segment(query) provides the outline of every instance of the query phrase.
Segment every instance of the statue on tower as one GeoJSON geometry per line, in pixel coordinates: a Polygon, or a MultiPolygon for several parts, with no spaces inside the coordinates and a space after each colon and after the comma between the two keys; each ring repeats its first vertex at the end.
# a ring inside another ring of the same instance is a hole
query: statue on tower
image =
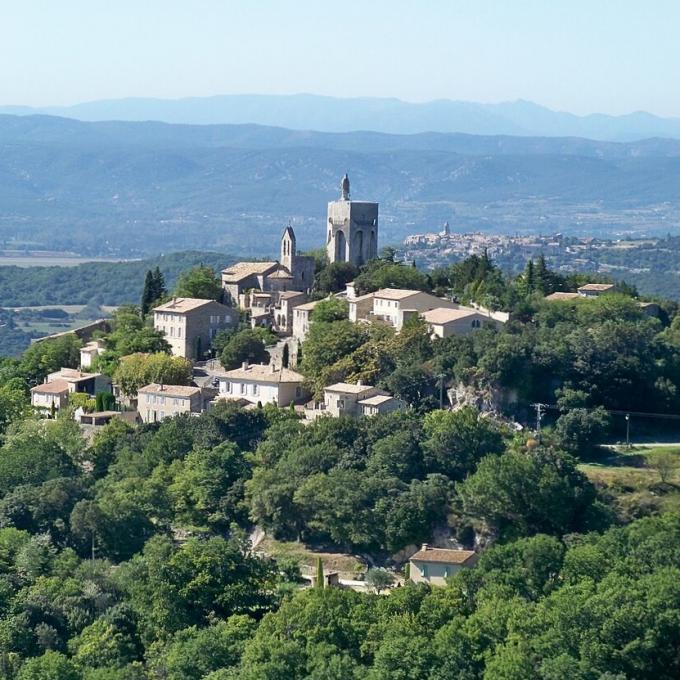
{"type": "Polygon", "coordinates": [[[341,186],[341,200],[346,201],[350,201],[350,185],[349,180],[347,172],[342,179],[341,186]]]}

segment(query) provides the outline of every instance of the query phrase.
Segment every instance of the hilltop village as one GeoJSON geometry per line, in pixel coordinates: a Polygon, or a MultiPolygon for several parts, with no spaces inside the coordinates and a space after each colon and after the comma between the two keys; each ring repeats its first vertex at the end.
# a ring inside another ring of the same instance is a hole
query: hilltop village
{"type": "MultiPolygon", "coordinates": [[[[237,262],[221,271],[222,294],[218,300],[174,296],[149,309],[154,327],[168,344],[171,355],[190,362],[195,379],[192,385],[157,382],[141,385],[135,394],[127,393],[107,375],[92,370],[98,356],[107,354],[107,339],[91,338],[80,350],[80,368],[66,368],[50,373],[43,384],[32,387],[32,405],[50,415],[69,405],[73,392],[94,396],[109,391],[126,409],[123,416],[151,423],[183,413],[201,413],[222,399],[247,407],[268,404],[296,408],[307,418],[374,415],[405,409],[407,403],[384,390],[361,381],[328,383],[314,393],[304,375],[295,370],[317,307],[333,299],[342,304],[351,323],[362,325],[378,324],[398,332],[409,322],[424,322],[433,338],[468,334],[484,327],[497,327],[508,321],[508,313],[488,310],[479,305],[464,306],[448,298],[417,289],[386,287],[359,295],[352,280],[345,283],[343,289],[322,298],[315,291],[316,257],[298,253],[294,228],[288,224],[281,235],[279,260],[271,261],[237,262]],[[264,362],[245,361],[228,371],[207,358],[217,335],[232,332],[244,326],[267,331],[276,341],[264,362]]],[[[356,271],[379,256],[379,203],[351,199],[349,177],[343,176],[340,197],[328,203],[324,250],[328,265],[348,266],[345,271],[356,271]]],[[[119,415],[113,410],[88,413],[81,407],[76,415],[83,424],[102,424],[119,415]]]]}

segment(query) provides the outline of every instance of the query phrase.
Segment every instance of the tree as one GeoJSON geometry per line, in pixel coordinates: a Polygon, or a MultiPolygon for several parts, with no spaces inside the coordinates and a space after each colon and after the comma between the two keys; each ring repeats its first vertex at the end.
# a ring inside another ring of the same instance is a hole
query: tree
{"type": "Polygon", "coordinates": [[[527,535],[540,532],[551,534],[561,534],[585,529],[594,514],[593,505],[596,499],[595,489],[581,472],[577,471],[570,459],[536,448],[531,454],[520,452],[507,452],[499,456],[487,456],[480,461],[475,472],[463,482],[457,484],[456,490],[466,515],[483,521],[493,531],[504,537],[527,535]]]}
{"type": "Polygon", "coordinates": [[[327,265],[320,270],[316,277],[316,290],[325,294],[331,294],[340,292],[345,290],[347,283],[351,282],[357,275],[357,270],[350,262],[334,262],[327,265]]]}
{"type": "Polygon", "coordinates": [[[212,268],[208,266],[200,265],[182,273],[179,278],[174,294],[178,297],[182,297],[204,299],[212,299],[218,301],[222,301],[222,290],[221,283],[219,279],[212,268]]]}
{"type": "Polygon", "coordinates": [[[671,451],[661,451],[651,453],[647,459],[647,465],[658,472],[660,479],[663,484],[669,483],[673,477],[678,466],[678,462],[676,453],[671,451]]]}
{"type": "Polygon", "coordinates": [[[37,342],[30,346],[24,353],[21,360],[21,368],[27,379],[28,383],[32,385],[41,383],[48,374],[57,371],[62,367],[75,368],[79,365],[81,342],[75,334],[67,334],[60,337],[37,342]]]}
{"type": "Polygon", "coordinates": [[[368,570],[365,579],[367,586],[371,588],[378,594],[382,591],[390,587],[394,582],[394,575],[386,569],[382,568],[374,568],[368,570]]]}
{"type": "Polygon", "coordinates": [[[26,384],[23,379],[16,377],[9,380],[0,386],[0,435],[4,434],[11,423],[18,421],[26,417],[30,412],[28,393],[26,384]]]}
{"type": "Polygon", "coordinates": [[[560,415],[556,422],[554,433],[557,447],[577,457],[583,457],[591,453],[604,441],[609,429],[610,420],[606,411],[601,407],[593,409],[575,408],[566,411],[560,415]]]}
{"type": "Polygon", "coordinates": [[[453,479],[461,480],[474,469],[479,461],[486,455],[502,453],[503,447],[503,439],[498,425],[490,418],[484,417],[474,408],[467,406],[453,412],[437,410],[427,414],[424,419],[424,431],[427,437],[423,445],[424,458],[428,471],[441,473],[453,479]]]}
{"type": "Polygon", "coordinates": [[[151,270],[147,270],[144,283],[144,286],[140,303],[140,307],[142,316],[146,316],[150,310],[155,299],[154,297],[154,286],[153,273],[151,270]]]}
{"type": "Polygon", "coordinates": [[[42,656],[36,657],[26,660],[20,669],[15,680],[81,680],[81,674],[73,663],[65,656],[59,652],[51,651],[47,651],[42,656]]]}
{"type": "Polygon", "coordinates": [[[325,579],[323,563],[320,557],[317,557],[316,564],[316,570],[315,587],[318,589],[323,589],[325,586],[325,579]]]}
{"type": "Polygon", "coordinates": [[[154,383],[173,385],[186,385],[190,383],[192,376],[192,365],[190,361],[182,357],[171,356],[164,353],[156,353],[150,354],[136,353],[124,357],[120,362],[114,373],[114,379],[126,396],[135,396],[140,388],[147,384],[154,383]]]}
{"type": "Polygon", "coordinates": [[[220,356],[220,360],[224,368],[228,370],[237,368],[245,361],[254,364],[269,362],[269,353],[266,351],[265,344],[260,333],[255,330],[246,329],[237,332],[230,336],[220,356]]]}
{"type": "Polygon", "coordinates": [[[285,343],[283,347],[282,354],[282,368],[289,368],[290,357],[290,353],[289,344],[285,343]]]}
{"type": "Polygon", "coordinates": [[[343,320],[348,318],[349,308],[347,301],[337,298],[330,298],[319,302],[311,313],[310,318],[311,322],[331,322],[343,320]]]}

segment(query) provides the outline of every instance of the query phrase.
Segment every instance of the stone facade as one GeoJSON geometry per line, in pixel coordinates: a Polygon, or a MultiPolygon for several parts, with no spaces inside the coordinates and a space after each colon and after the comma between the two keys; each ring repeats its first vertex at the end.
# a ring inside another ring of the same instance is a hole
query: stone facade
{"type": "Polygon", "coordinates": [[[303,388],[304,376],[294,371],[284,368],[276,369],[274,365],[251,365],[244,363],[241,368],[228,371],[218,377],[219,381],[219,398],[231,400],[244,400],[254,404],[273,404],[283,407],[300,400],[305,396],[303,388]]]}
{"type": "Polygon", "coordinates": [[[154,383],[140,388],[138,392],[138,412],[143,422],[148,423],[160,421],[183,413],[201,413],[206,405],[206,398],[199,387],[191,386],[163,385],[154,383]]]}
{"type": "Polygon", "coordinates": [[[358,201],[350,200],[348,176],[344,176],[342,184],[342,194],[340,200],[328,202],[327,221],[327,254],[329,262],[348,262],[358,267],[377,257],[378,249],[378,220],[379,204],[374,202],[358,201]]]}
{"type": "Polygon", "coordinates": [[[219,331],[237,327],[238,319],[238,311],[215,301],[191,298],[175,298],[172,300],[154,309],[154,328],[163,332],[171,348],[172,354],[194,360],[199,360],[210,347],[212,340],[219,331]]]}

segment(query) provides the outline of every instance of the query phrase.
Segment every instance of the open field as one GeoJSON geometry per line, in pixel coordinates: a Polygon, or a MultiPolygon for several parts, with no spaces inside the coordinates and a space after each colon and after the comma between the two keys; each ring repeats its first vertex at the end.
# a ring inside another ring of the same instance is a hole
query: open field
{"type": "Polygon", "coordinates": [[[648,445],[634,446],[629,450],[624,447],[611,448],[599,459],[578,466],[602,492],[613,497],[621,515],[629,519],[642,515],[667,510],[680,510],[680,445],[663,444],[658,446],[648,445]],[[661,471],[664,460],[666,481],[662,481],[661,471]]]}
{"type": "Polygon", "coordinates": [[[317,558],[321,558],[325,572],[336,571],[344,578],[355,578],[358,572],[363,572],[366,568],[361,561],[351,555],[340,553],[331,553],[313,550],[300,542],[282,542],[266,536],[257,546],[257,551],[279,559],[292,559],[297,561],[303,571],[307,573],[316,566],[317,558]]]}

